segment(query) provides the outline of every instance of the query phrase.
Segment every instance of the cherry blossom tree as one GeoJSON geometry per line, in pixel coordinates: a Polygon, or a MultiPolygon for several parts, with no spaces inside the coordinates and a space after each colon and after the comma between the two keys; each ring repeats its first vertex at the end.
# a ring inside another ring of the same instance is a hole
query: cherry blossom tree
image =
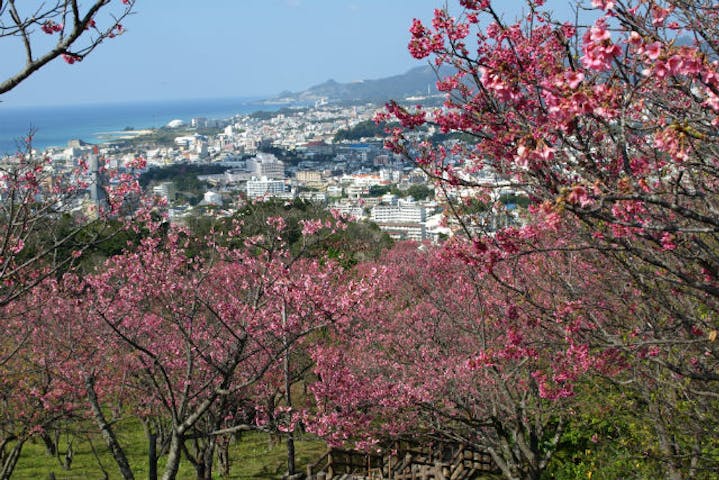
{"type": "MultiPolygon", "coordinates": [[[[418,58],[434,55],[436,64],[454,66],[456,73],[438,82],[442,91],[449,92],[445,106],[428,114],[422,110],[412,113],[396,104],[389,104],[389,111],[410,128],[432,121],[444,132],[464,132],[478,139],[475,144],[451,152],[420,147],[414,158],[436,177],[451,183],[476,187],[472,174],[488,168],[527,190],[550,221],[559,210],[570,212],[583,221],[602,244],[627,249],[637,259],[666,273],[669,282],[714,297],[712,252],[713,217],[712,134],[714,117],[713,94],[716,63],[712,61],[715,29],[705,23],[716,13],[711,5],[693,1],[690,7],[680,2],[593,2],[607,11],[592,25],[583,28],[569,23],[558,24],[539,8],[543,2],[530,3],[530,14],[518,23],[504,24],[489,2],[461,2],[467,9],[461,18],[450,17],[446,10],[437,10],[432,28],[415,21],[409,50],[418,58]],[[478,15],[489,16],[490,25],[479,33],[474,48],[468,34],[479,23],[478,15]],[[451,162],[450,153],[462,154],[461,169],[451,162]],[[672,260],[688,265],[678,269],[672,260]]],[[[399,151],[413,155],[399,130],[391,146],[399,151]]]]}
{"type": "Polygon", "coordinates": [[[558,253],[564,241],[561,236],[534,237],[534,243],[558,247],[552,256],[524,256],[501,264],[488,272],[472,246],[458,242],[444,248],[417,248],[416,244],[401,245],[382,259],[381,265],[366,268],[382,270],[375,294],[358,314],[354,323],[314,351],[319,381],[312,387],[319,411],[310,423],[313,430],[337,444],[352,440],[366,447],[393,437],[412,436],[464,442],[487,451],[507,479],[539,479],[550,462],[566,427],[573,417],[575,385],[606,375],[611,377],[620,372],[624,363],[621,351],[591,347],[597,330],[614,320],[610,304],[598,293],[597,278],[613,283],[612,274],[600,274],[596,266],[582,262],[571,249],[558,253]]]}
{"type": "MultiPolygon", "coordinates": [[[[642,374],[631,382],[649,403],[655,402],[651,419],[669,477],[677,478],[717,464],[697,446],[711,441],[719,354],[716,342],[718,296],[716,135],[717,115],[717,7],[710,1],[591,1],[591,5],[577,6],[579,15],[570,21],[557,20],[542,1],[529,1],[523,17],[507,22],[490,1],[461,0],[458,5],[436,10],[430,26],[415,19],[411,27],[410,53],[418,59],[432,58],[442,72],[437,86],[447,97],[440,108],[406,107],[392,101],[380,121],[392,116],[403,126],[394,130],[387,146],[415,160],[439,183],[448,201],[450,220],[472,243],[488,268],[529,252],[551,255],[552,245],[537,246],[521,242],[534,229],[568,228],[574,232],[572,249],[611,271],[617,268],[639,301],[626,307],[636,318],[603,330],[598,344],[622,349],[631,355],[642,374]],[[482,216],[502,213],[503,205],[496,201],[502,188],[528,195],[530,205],[522,226],[486,233],[482,216]],[[425,126],[472,140],[435,145],[421,137],[425,126]],[[474,201],[485,207],[481,216],[467,211],[474,201]],[[687,411],[695,409],[696,422],[685,423],[687,411]],[[682,443],[679,439],[700,439],[682,443]]],[[[603,288],[604,295],[610,303],[624,303],[616,289],[603,288]]]]}
{"type": "Polygon", "coordinates": [[[79,320],[87,309],[75,287],[78,283],[74,277],[63,280],[48,277],[21,297],[1,307],[3,321],[1,327],[5,357],[0,366],[2,373],[2,402],[0,408],[2,440],[0,478],[11,478],[24,445],[32,438],[44,440],[48,453],[59,456],[58,444],[50,432],[63,430],[69,434],[86,418],[85,397],[81,373],[87,365],[96,364],[99,358],[94,355],[98,350],[99,336],[79,320]]]}
{"type": "MultiPolygon", "coordinates": [[[[87,249],[109,235],[108,230],[78,215],[71,221],[67,213],[92,181],[85,158],[72,172],[59,173],[48,158],[36,154],[32,147],[33,132],[29,132],[28,137],[19,142],[18,152],[0,158],[0,306],[4,306],[16,300],[54,272],[67,269],[87,249]]],[[[105,40],[116,36],[123,32],[121,21],[134,9],[134,0],[96,1],[88,6],[73,0],[57,0],[32,4],[11,1],[0,2],[0,37],[8,46],[16,42],[18,56],[7,55],[5,61],[16,71],[0,83],[0,94],[8,92],[53,60],[62,56],[69,64],[82,60],[105,40]]],[[[122,179],[118,195],[126,194],[129,179],[122,179]]]]}
{"type": "Polygon", "coordinates": [[[7,78],[0,81],[0,95],[11,90],[47,64],[60,57],[70,64],[81,61],[107,39],[116,37],[124,32],[122,22],[132,11],[136,0],[97,0],[84,4],[74,0],[52,0],[48,2],[32,3],[7,0],[0,3],[0,38],[8,44],[16,43],[18,55],[9,55],[4,59],[15,71],[7,78]],[[40,36],[50,37],[51,42],[47,41],[40,36]]]}
{"type": "MultiPolygon", "coordinates": [[[[0,255],[0,304],[8,303],[24,292],[25,281],[32,277],[36,280],[44,277],[34,268],[40,263],[57,265],[70,263],[69,257],[57,258],[58,247],[75,243],[79,229],[70,229],[38,246],[28,255],[26,248],[38,231],[47,231],[63,211],[67,212],[67,205],[90,182],[85,162],[68,175],[60,175],[54,171],[50,160],[36,154],[32,148],[33,131],[20,141],[17,153],[3,158],[0,164],[0,255]]],[[[76,0],[53,0],[49,2],[31,3],[10,0],[0,2],[0,38],[10,47],[4,61],[15,71],[0,83],[0,95],[11,90],[59,56],[69,63],[81,61],[107,39],[114,38],[124,32],[122,21],[133,12],[135,0],[97,0],[89,4],[82,4],[76,0]]],[[[82,245],[73,245],[77,251],[82,250],[82,245]]]]}
{"type": "MultiPolygon", "coordinates": [[[[103,367],[87,362],[83,382],[98,425],[107,434],[106,439],[124,478],[132,478],[132,471],[124,460],[123,450],[104,415],[105,398],[116,398],[119,389],[132,393],[134,413],[152,412],[169,422],[169,447],[162,479],[175,479],[187,440],[209,439],[236,431],[263,427],[265,420],[266,405],[253,395],[260,382],[275,371],[282,371],[283,359],[290,348],[310,333],[342,321],[362,297],[362,287],[345,280],[344,269],[330,260],[293,258],[279,235],[283,227],[282,218],[269,218],[267,236],[246,238],[244,247],[224,247],[219,243],[209,243],[215,254],[188,256],[184,251],[191,241],[182,231],[145,239],[137,251],[109,259],[102,271],[83,280],[78,289],[85,291],[87,311],[82,322],[103,338],[98,344],[99,358],[112,359],[103,367]],[[235,400],[255,409],[253,415],[243,415],[235,400]],[[125,365],[127,370],[115,371],[111,365],[125,365]]],[[[193,456],[201,478],[211,478],[213,445],[208,444],[204,460],[193,456]]],[[[309,244],[327,224],[307,222],[304,229],[309,244]]],[[[225,235],[239,235],[239,230],[225,235]]]]}
{"type": "MultiPolygon", "coordinates": [[[[398,128],[388,146],[411,157],[447,186],[468,187],[487,200],[489,191],[500,186],[479,181],[476,174],[493,171],[500,179],[526,192],[533,201],[533,220],[548,224],[570,214],[586,234],[585,245],[611,251],[630,271],[655,273],[644,285],[651,289],[656,280],[714,310],[716,296],[716,189],[714,138],[717,108],[714,101],[717,64],[714,60],[717,30],[709,21],[718,13],[710,2],[593,2],[599,17],[588,26],[557,22],[541,8],[544,2],[528,2],[528,15],[515,23],[504,22],[488,1],[460,1],[464,10],[458,18],[438,9],[430,28],[417,21],[412,24],[410,50],[417,59],[432,56],[436,65],[450,65],[455,73],[440,79],[438,85],[448,96],[443,106],[432,111],[411,111],[393,102],[387,108],[409,130],[429,122],[444,132],[462,132],[477,140],[471,144],[455,144],[452,149],[434,148],[427,142],[415,144],[398,128]]],[[[709,333],[714,326],[686,311],[681,321],[709,333]]],[[[671,367],[691,375],[685,365],[671,367]]]]}
{"type": "MultiPolygon", "coordinates": [[[[29,150],[6,159],[0,170],[0,327],[3,338],[3,347],[0,351],[0,361],[7,379],[16,378],[35,365],[34,359],[46,357],[37,355],[38,331],[53,330],[50,326],[27,321],[22,312],[39,312],[47,300],[43,297],[49,289],[47,283],[67,272],[73,271],[88,253],[95,251],[99,245],[118,235],[127,237],[131,224],[124,224],[116,215],[125,195],[137,191],[137,184],[131,176],[121,175],[116,188],[109,192],[112,207],[106,211],[95,211],[91,217],[72,209],[81,205],[91,178],[83,161],[71,172],[57,173],[48,159],[37,160],[29,150]]],[[[13,386],[20,383],[7,381],[5,394],[16,399],[21,399],[26,391],[21,388],[15,393],[11,392],[13,386]]],[[[47,372],[54,371],[49,367],[42,367],[47,372]]],[[[12,408],[6,410],[12,416],[12,408]]],[[[14,438],[23,438],[13,433],[14,438]]],[[[67,321],[59,319],[62,325],[67,321]]],[[[15,447],[21,447],[19,440],[15,447]]]]}
{"type": "MultiPolygon", "coordinates": [[[[73,360],[72,349],[57,347],[57,341],[62,338],[66,347],[81,344],[83,326],[74,322],[81,317],[77,311],[61,315],[56,312],[62,305],[77,310],[77,306],[69,305],[63,295],[74,296],[73,291],[64,287],[60,277],[74,269],[87,253],[114,236],[126,232],[121,222],[108,222],[105,214],[90,218],[69,213],[69,206],[82,199],[88,176],[82,165],[69,175],[55,175],[48,162],[36,163],[32,157],[17,153],[0,171],[3,184],[0,194],[0,236],[0,335],[3,339],[0,351],[0,367],[2,371],[3,421],[1,478],[10,478],[25,442],[33,437],[42,438],[51,453],[57,454],[57,446],[48,433],[52,429],[77,416],[77,383],[66,379],[65,373],[79,364],[73,360]],[[70,332],[74,334],[74,340],[66,339],[70,332]]],[[[123,191],[131,191],[125,183],[121,183],[123,191]]]]}

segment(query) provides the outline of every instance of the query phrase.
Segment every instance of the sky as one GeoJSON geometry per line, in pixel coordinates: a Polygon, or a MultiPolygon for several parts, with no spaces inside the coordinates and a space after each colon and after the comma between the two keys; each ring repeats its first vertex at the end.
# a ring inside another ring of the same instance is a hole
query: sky
{"type": "MultiPolygon", "coordinates": [[[[126,32],[118,38],[108,40],[82,62],[70,65],[60,60],[46,66],[20,85],[0,98],[5,106],[78,104],[202,98],[273,96],[285,90],[300,91],[330,79],[342,82],[385,77],[402,73],[425,62],[413,59],[406,50],[412,18],[431,19],[433,10],[444,5],[442,0],[137,0],[135,13],[123,22],[126,32]]],[[[15,39],[0,38],[0,75],[5,79],[21,64],[22,47],[15,39]]],[[[521,11],[522,0],[506,0],[499,2],[512,18],[521,11]]],[[[552,0],[560,10],[568,10],[568,0],[552,0]]]]}

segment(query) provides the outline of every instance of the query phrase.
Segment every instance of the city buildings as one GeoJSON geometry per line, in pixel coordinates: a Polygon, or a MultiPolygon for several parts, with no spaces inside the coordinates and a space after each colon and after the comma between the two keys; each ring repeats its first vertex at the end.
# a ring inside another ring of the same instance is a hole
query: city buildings
{"type": "MultiPolygon", "coordinates": [[[[198,117],[189,123],[199,129],[217,125],[223,130],[215,135],[202,135],[176,121],[176,135],[170,143],[122,144],[104,145],[98,150],[108,168],[122,170],[125,164],[139,156],[146,158],[149,167],[158,168],[176,164],[213,165],[212,173],[198,174],[194,185],[205,185],[205,191],[183,192],[171,178],[149,185],[148,190],[166,200],[170,221],[180,221],[193,212],[193,205],[234,205],[233,199],[261,200],[271,198],[291,199],[296,197],[324,204],[348,217],[370,220],[395,239],[440,241],[459,229],[442,214],[442,201],[462,202],[463,191],[443,191],[449,196],[435,201],[405,198],[419,186],[428,185],[424,190],[432,194],[431,181],[421,170],[401,156],[385,151],[382,138],[364,138],[359,142],[333,140],[339,129],[348,129],[373,117],[378,107],[369,105],[345,107],[333,105],[323,105],[275,114],[243,115],[220,121],[198,117]]],[[[102,201],[102,178],[91,146],[76,141],[62,149],[52,149],[46,153],[53,161],[53,170],[59,175],[68,175],[83,161],[90,161],[90,178],[87,195],[97,207],[102,201]]],[[[493,185],[498,193],[497,202],[518,197],[522,192],[515,192],[507,181],[491,171],[472,171],[466,175],[475,183],[493,185]]],[[[488,210],[477,227],[488,233],[519,220],[518,211],[513,204],[503,211],[501,206],[488,210]]],[[[462,172],[462,158],[448,158],[462,172]]],[[[210,210],[199,208],[199,214],[209,214],[210,210]]],[[[231,214],[232,206],[222,209],[231,214]]]]}

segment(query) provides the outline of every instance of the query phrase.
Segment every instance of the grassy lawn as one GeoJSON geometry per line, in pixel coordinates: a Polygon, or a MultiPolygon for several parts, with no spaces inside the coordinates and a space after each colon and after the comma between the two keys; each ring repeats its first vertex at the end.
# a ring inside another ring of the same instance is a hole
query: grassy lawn
{"type": "MultiPolygon", "coordinates": [[[[104,478],[103,467],[111,479],[121,478],[115,465],[101,437],[94,433],[89,437],[75,437],[73,441],[73,456],[70,470],[64,469],[57,458],[48,455],[41,441],[26,444],[12,479],[33,479],[46,480],[53,472],[57,480],[100,480],[104,478]],[[101,466],[92,451],[93,445],[97,452],[101,466]]],[[[284,441],[271,445],[269,435],[256,432],[245,432],[238,439],[232,440],[230,451],[231,465],[230,479],[278,479],[286,470],[286,453],[284,441]]],[[[147,445],[144,432],[140,424],[129,420],[126,424],[117,426],[117,432],[138,480],[147,478],[147,445]]],[[[307,464],[312,463],[324,453],[326,448],[325,443],[308,437],[296,441],[296,458],[298,470],[304,469],[307,464]]],[[[183,458],[178,479],[195,479],[195,474],[192,465],[183,458]]],[[[60,460],[64,460],[64,454],[67,449],[67,439],[63,436],[60,441],[60,460]]],[[[215,465],[214,478],[221,478],[219,468],[215,465]]],[[[161,458],[158,469],[161,476],[164,457],[161,458]]]]}

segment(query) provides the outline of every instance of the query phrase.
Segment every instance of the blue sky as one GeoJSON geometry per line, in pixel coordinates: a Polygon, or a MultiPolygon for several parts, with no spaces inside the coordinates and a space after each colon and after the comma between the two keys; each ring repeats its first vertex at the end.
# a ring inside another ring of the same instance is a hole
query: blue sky
{"type": "MultiPolygon", "coordinates": [[[[443,6],[442,0],[137,0],[136,13],[124,22],[127,32],[119,38],[106,42],[80,64],[70,65],[58,61],[44,68],[18,87],[1,98],[6,106],[116,102],[209,97],[266,96],[285,90],[298,91],[332,78],[341,82],[382,77],[401,73],[422,63],[411,58],[407,51],[408,31],[412,18],[430,19],[434,8],[443,6]]],[[[521,10],[521,0],[506,0],[498,3],[513,17],[521,10]]],[[[8,59],[8,49],[20,49],[3,38],[0,55],[8,59]]],[[[6,77],[10,72],[6,61],[0,68],[0,75],[6,77]]],[[[567,9],[565,0],[556,0],[556,8],[567,9]]]]}

